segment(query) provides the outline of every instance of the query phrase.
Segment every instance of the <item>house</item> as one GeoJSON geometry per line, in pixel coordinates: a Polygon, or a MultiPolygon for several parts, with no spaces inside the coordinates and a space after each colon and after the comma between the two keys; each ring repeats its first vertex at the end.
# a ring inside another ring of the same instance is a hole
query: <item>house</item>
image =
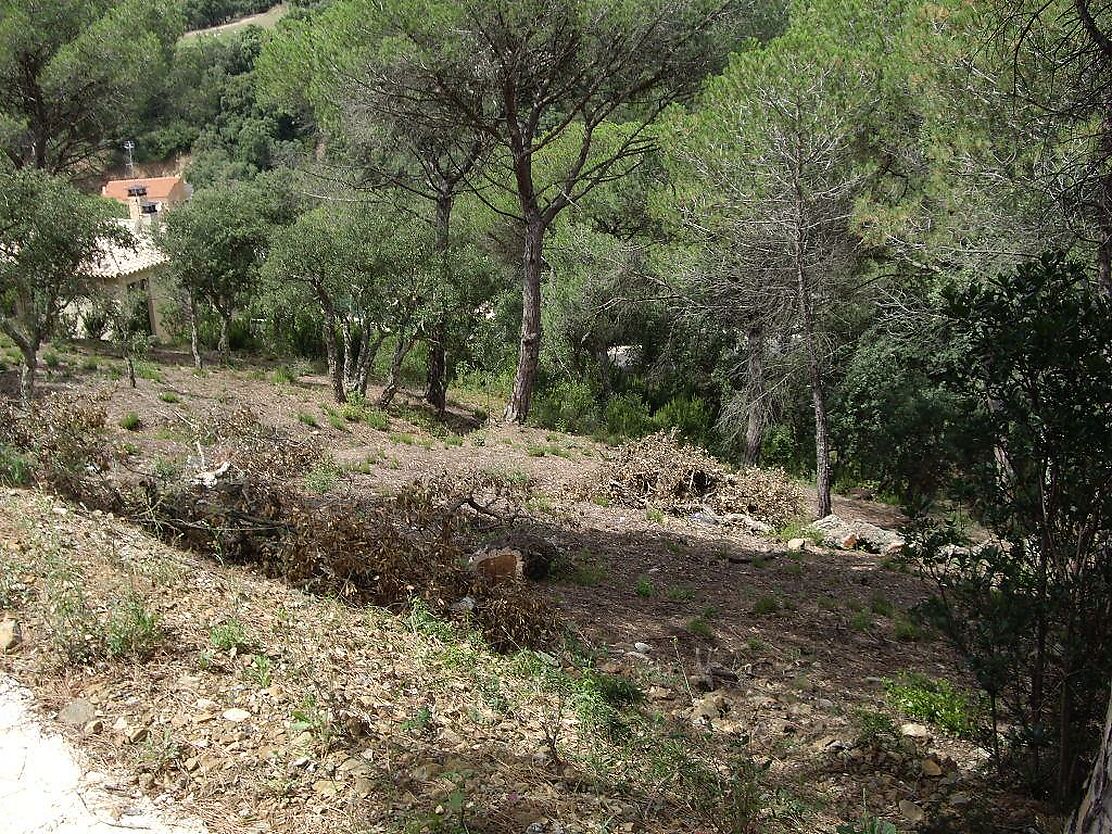
{"type": "Polygon", "coordinates": [[[180,177],[174,176],[109,180],[102,188],[101,195],[129,206],[132,215],[141,214],[148,216],[156,216],[167,211],[184,202],[191,196],[192,188],[180,177]]]}
{"type": "Polygon", "coordinates": [[[115,221],[130,231],[134,240],[134,246],[105,245],[92,269],[103,289],[119,295],[141,292],[146,296],[152,336],[164,342],[170,336],[165,319],[165,309],[168,305],[170,285],[166,272],[169,259],[157,246],[154,239],[154,231],[161,215],[187,200],[193,191],[181,177],[168,176],[111,180],[102,187],[102,196],[129,206],[129,216],[115,221]]]}
{"type": "Polygon", "coordinates": [[[155,245],[151,220],[139,216],[115,221],[132,233],[134,246],[105,245],[91,271],[105,290],[118,295],[140,292],[146,295],[151,334],[160,341],[164,341],[170,336],[164,317],[165,310],[169,297],[169,280],[165,272],[170,259],[155,245]]]}

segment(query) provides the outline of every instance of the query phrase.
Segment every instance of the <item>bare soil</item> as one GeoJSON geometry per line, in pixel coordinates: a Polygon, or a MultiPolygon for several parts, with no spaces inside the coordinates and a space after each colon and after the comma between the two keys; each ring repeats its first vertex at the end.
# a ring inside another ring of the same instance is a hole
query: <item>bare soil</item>
{"type": "MultiPolygon", "coordinates": [[[[264,363],[193,373],[184,354],[159,352],[134,390],[118,379],[118,360],[99,355],[95,371],[86,345],[65,356],[42,387],[109,390],[108,419],[133,468],[150,473],[160,466],[199,470],[217,463],[187,439],[215,410],[249,407],[264,421],[320,446],[342,467],[334,496],[392,492],[417,478],[495,468],[527,473],[537,482],[526,526],[558,554],[554,574],[539,584],[599,670],[637,682],[660,721],[704,728],[716,751],[741,747],[763,770],[764,810],[748,828],[726,827],[725,816],[699,815],[645,791],[646,772],[615,780],[615,768],[591,769],[586,729],[513,658],[441,635],[406,612],[345,606],[162,544],[128,523],[19,489],[0,497],[0,569],[9,573],[8,613],[22,622],[25,640],[0,666],[34,693],[47,717],[79,698],[94,704],[96,720],[62,731],[117,778],[204,820],[212,831],[530,831],[768,831],[831,832],[868,811],[907,831],[1011,831],[1033,824],[1037,807],[995,783],[983,750],[936,727],[876,743],[862,739],[861,711],[908,723],[885,699],[884,680],[908,671],[971,686],[950,646],[925,626],[901,631],[930,592],[920,579],[874,555],[812,547],[795,554],[775,539],[590,499],[587,489],[609,449],[591,440],[537,429],[487,425],[479,394],[453,403],[447,421],[437,422],[414,392],[401,392],[385,429],[330,417],[327,380],[313,375],[278,384],[264,363]],[[57,554],[79,575],[84,603],[102,625],[121,600],[137,597],[157,613],[167,638],[150,658],[71,664],[59,658],[51,586],[57,554]],[[244,627],[243,646],[216,646],[212,634],[231,621],[244,627]],[[118,426],[132,412],[140,419],[136,431],[118,426]]],[[[904,520],[892,507],[839,496],[834,512],[892,528],[904,520]]],[[[571,662],[563,649],[552,647],[555,664],[571,662]]]]}

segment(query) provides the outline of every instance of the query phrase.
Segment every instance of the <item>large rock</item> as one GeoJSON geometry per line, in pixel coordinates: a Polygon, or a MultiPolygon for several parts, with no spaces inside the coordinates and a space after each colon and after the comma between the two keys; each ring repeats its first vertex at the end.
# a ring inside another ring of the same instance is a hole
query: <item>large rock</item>
{"type": "Polygon", "coordinates": [[[835,514],[831,514],[813,523],[812,527],[822,533],[824,544],[832,548],[849,549],[859,549],[874,553],[891,555],[902,550],[905,545],[905,540],[898,532],[889,530],[861,521],[847,522],[835,514]]]}
{"type": "Polygon", "coordinates": [[[18,620],[7,618],[0,621],[0,652],[4,653],[14,651],[22,642],[22,631],[21,626],[18,620]]]}
{"type": "Polygon", "coordinates": [[[486,549],[475,554],[470,558],[469,567],[473,573],[492,582],[519,581],[524,578],[524,559],[522,553],[517,549],[505,547],[486,549]]]}

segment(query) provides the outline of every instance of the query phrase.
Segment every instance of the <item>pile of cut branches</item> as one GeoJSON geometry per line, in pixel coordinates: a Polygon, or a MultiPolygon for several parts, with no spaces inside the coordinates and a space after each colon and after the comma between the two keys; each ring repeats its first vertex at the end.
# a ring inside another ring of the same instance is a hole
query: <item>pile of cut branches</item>
{"type": "Polygon", "coordinates": [[[735,470],[716,460],[700,449],[680,443],[675,429],[653,434],[622,445],[603,467],[600,481],[595,488],[613,500],[630,506],[649,506],[677,515],[707,510],[723,515],[739,514],[778,528],[804,513],[806,506],[802,489],[781,470],[752,468],[735,470]]]}
{"type": "Polygon", "coordinates": [[[467,569],[477,523],[506,525],[514,522],[527,495],[523,486],[487,473],[455,480],[444,477],[425,483],[415,482],[395,496],[370,498],[313,496],[300,489],[299,477],[322,460],[320,452],[263,423],[245,408],[205,422],[205,437],[194,437],[200,461],[209,465],[208,470],[175,478],[130,477],[133,473],[120,468],[113,477],[104,410],[99,403],[66,396],[46,398],[33,414],[13,412],[0,440],[26,456],[40,486],[61,496],[129,517],[165,540],[223,561],[240,563],[314,593],[334,595],[353,603],[400,607],[420,598],[433,613],[469,617],[496,649],[543,645],[556,637],[556,619],[546,604],[521,582],[494,582],[467,569]]]}

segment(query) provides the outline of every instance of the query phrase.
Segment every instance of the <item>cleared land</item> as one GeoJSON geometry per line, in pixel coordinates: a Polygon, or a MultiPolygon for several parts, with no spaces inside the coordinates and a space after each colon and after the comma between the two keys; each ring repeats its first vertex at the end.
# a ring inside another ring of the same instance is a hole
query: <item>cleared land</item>
{"type": "MultiPolygon", "coordinates": [[[[0,605],[21,622],[24,640],[0,667],[32,691],[48,717],[81,700],[94,710],[87,723],[58,725],[102,770],[205,821],[211,831],[694,832],[832,832],[867,809],[908,831],[995,831],[1030,820],[1035,808],[993,785],[984,750],[961,733],[961,713],[976,707],[958,691],[930,695],[932,680],[964,680],[953,653],[912,612],[929,591],[916,577],[875,555],[813,547],[790,553],[781,541],[588,497],[608,448],[588,439],[540,430],[486,426],[483,396],[464,395],[443,424],[405,395],[389,412],[347,419],[330,404],[325,379],[256,365],[194,374],[183,354],[162,353],[143,365],[137,391],[118,381],[120,362],[84,347],[60,354],[44,387],[107,392],[108,424],[131,469],[153,476],[211,467],[190,431],[213,414],[248,406],[266,423],[328,452],[334,464],[303,477],[331,506],[396,492],[414,479],[493,468],[526,474],[536,482],[522,524],[557,554],[550,577],[532,584],[554,605],[573,640],[528,651],[496,654],[471,632],[403,606],[392,610],[345,604],[161,542],[131,523],[21,489],[0,496],[0,605]],[[65,643],[88,639],[150,639],[143,652],[103,653],[79,665],[65,660],[65,643]]],[[[835,511],[890,524],[899,516],[882,505],[840,498],[835,511]]]]}

